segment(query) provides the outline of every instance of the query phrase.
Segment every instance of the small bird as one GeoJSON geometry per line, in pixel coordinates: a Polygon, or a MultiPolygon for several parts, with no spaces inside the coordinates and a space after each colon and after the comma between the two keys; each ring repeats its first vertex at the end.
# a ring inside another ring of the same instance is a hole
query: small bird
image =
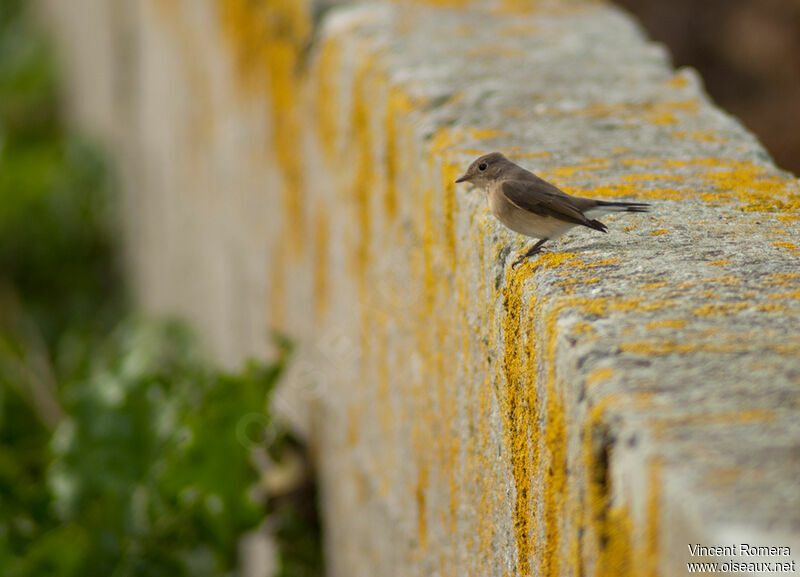
{"type": "Polygon", "coordinates": [[[492,214],[507,227],[516,232],[539,240],[512,264],[512,269],[540,251],[544,243],[556,238],[575,226],[581,225],[602,232],[607,232],[607,226],[593,218],[611,212],[647,212],[649,205],[644,203],[616,202],[603,201],[569,195],[527,170],[519,166],[497,151],[480,157],[472,163],[464,174],[457,179],[455,183],[470,182],[486,193],[492,214]]]}

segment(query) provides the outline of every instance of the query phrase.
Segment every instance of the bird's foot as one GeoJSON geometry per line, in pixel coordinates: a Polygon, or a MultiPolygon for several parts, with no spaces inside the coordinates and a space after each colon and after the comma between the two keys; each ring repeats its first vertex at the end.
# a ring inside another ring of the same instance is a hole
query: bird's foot
{"type": "Polygon", "coordinates": [[[513,269],[517,266],[523,262],[528,258],[542,251],[542,245],[549,239],[547,238],[541,239],[533,245],[522,255],[513,263],[511,268],[513,269]]]}
{"type": "Polygon", "coordinates": [[[512,270],[524,262],[530,257],[540,253],[544,250],[541,246],[534,246],[529,250],[521,255],[513,262],[511,266],[512,270]]]}

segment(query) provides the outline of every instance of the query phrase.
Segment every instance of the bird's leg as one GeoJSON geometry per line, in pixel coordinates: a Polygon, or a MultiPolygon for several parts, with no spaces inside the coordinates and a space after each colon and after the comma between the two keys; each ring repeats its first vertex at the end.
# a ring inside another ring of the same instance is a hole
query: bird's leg
{"type": "Polygon", "coordinates": [[[546,238],[541,239],[532,246],[512,264],[512,269],[519,265],[525,260],[541,251],[542,246],[548,239],[546,238]]]}

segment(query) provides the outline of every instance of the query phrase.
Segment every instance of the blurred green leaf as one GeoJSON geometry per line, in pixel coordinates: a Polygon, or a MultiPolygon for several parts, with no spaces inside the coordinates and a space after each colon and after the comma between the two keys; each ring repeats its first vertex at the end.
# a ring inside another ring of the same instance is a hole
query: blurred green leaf
{"type": "Polygon", "coordinates": [[[240,374],[218,374],[202,365],[186,331],[175,323],[126,323],[113,334],[87,382],[73,389],[64,406],[70,416],[61,423],[53,441],[56,454],[49,475],[55,499],[54,505],[63,522],[89,528],[92,541],[101,545],[80,569],[79,575],[182,575],[199,574],[189,560],[201,555],[207,562],[201,575],[217,575],[236,566],[236,542],[243,532],[257,525],[264,511],[247,496],[258,476],[250,461],[250,447],[237,438],[237,423],[265,402],[279,374],[268,367],[250,366],[240,374]]]}

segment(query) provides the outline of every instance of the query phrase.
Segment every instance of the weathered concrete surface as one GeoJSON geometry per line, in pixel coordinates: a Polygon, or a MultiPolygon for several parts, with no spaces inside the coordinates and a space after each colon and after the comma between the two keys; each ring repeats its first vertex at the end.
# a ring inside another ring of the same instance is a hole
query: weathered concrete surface
{"type": "MultiPolygon", "coordinates": [[[[792,546],[792,561],[800,550],[800,289],[798,217],[800,182],[772,166],[765,151],[738,123],[710,105],[692,71],[673,72],[663,50],[645,41],[633,22],[608,6],[586,2],[500,2],[452,7],[376,4],[333,7],[312,30],[310,9],[296,2],[138,0],[124,5],[130,45],[131,92],[106,106],[125,122],[110,126],[127,172],[128,240],[132,276],[145,309],[180,312],[196,322],[219,357],[228,362],[267,351],[270,326],[294,335],[303,348],[287,386],[285,409],[310,429],[320,464],[330,575],[681,575],[687,572],[688,547],[751,543],[792,546]],[[495,223],[478,194],[451,182],[477,154],[498,149],[572,192],[606,198],[622,197],[653,202],[652,214],[610,216],[608,235],[578,230],[554,243],[548,253],[512,272],[509,265],[524,242],[495,223]]],[[[99,36],[62,17],[64,35],[90,43],[99,36]]],[[[75,90],[88,99],[104,94],[88,83],[75,90]]]]}

